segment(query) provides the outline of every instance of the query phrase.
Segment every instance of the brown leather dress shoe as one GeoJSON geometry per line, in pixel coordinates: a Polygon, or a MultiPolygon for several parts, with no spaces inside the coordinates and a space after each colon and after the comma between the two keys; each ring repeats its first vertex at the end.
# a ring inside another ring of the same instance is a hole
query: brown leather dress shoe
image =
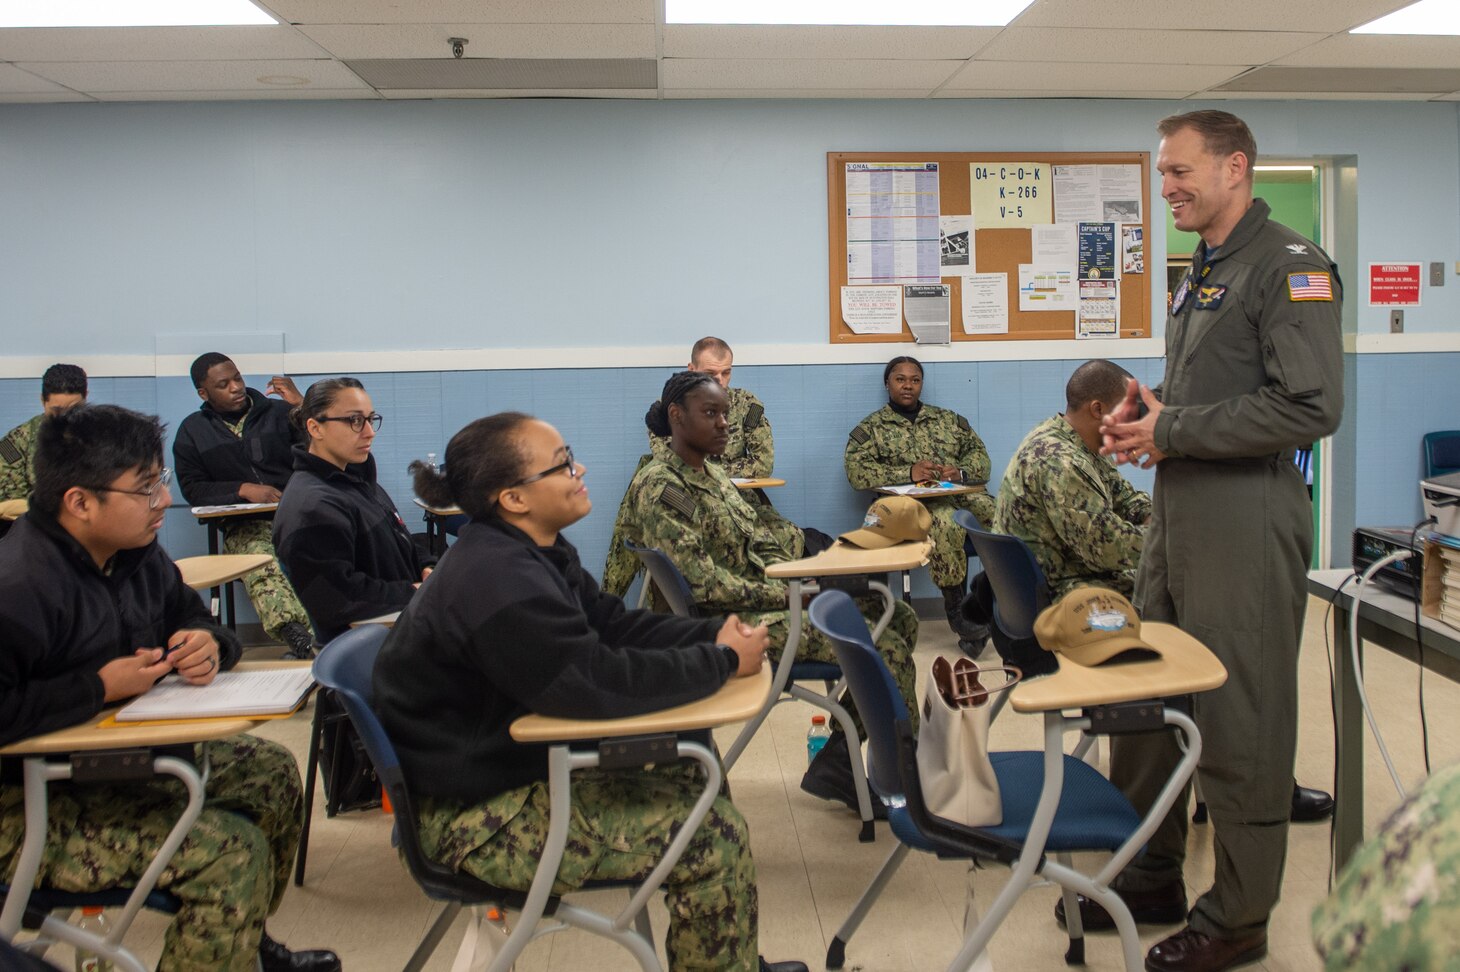
{"type": "Polygon", "coordinates": [[[1244,937],[1232,939],[1215,938],[1188,927],[1154,945],[1147,954],[1145,964],[1146,972],[1220,972],[1260,960],[1267,954],[1267,937],[1265,931],[1244,937]]]}
{"type": "MultiPolygon", "coordinates": [[[[1178,924],[1185,921],[1188,913],[1184,882],[1176,881],[1159,888],[1145,891],[1116,891],[1126,904],[1137,924],[1178,924]]],[[[1086,932],[1115,930],[1114,920],[1102,906],[1083,895],[1076,895],[1083,927],[1086,932]]],[[[1061,926],[1067,925],[1063,896],[1055,907],[1055,918],[1061,926]]]]}

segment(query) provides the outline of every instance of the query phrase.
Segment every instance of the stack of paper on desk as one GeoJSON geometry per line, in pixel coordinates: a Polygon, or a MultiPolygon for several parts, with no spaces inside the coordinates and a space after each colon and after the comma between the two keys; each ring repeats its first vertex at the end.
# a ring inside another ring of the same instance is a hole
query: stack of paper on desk
{"type": "Polygon", "coordinates": [[[220,673],[208,686],[194,686],[175,676],[170,676],[121,709],[115,717],[118,722],[124,722],[242,716],[263,716],[290,713],[300,705],[314,684],[311,670],[305,667],[287,669],[220,673]]]}
{"type": "Polygon", "coordinates": [[[278,503],[241,503],[239,504],[230,504],[206,506],[197,506],[190,509],[191,514],[195,516],[203,516],[231,512],[245,512],[253,510],[277,508],[278,503]]]}

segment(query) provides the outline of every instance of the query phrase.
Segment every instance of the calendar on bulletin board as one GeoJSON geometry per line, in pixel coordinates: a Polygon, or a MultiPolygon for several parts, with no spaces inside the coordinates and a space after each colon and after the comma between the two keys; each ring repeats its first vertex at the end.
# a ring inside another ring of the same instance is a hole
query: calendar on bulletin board
{"type": "Polygon", "coordinates": [[[1151,299],[1145,247],[1150,225],[1150,153],[946,153],[832,153],[827,154],[830,340],[834,343],[919,341],[926,342],[1150,337],[1151,299]]]}

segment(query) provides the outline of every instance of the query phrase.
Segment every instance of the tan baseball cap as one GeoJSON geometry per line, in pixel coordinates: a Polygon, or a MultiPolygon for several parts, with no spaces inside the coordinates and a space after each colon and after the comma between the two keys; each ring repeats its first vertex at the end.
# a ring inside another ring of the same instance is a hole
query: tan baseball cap
{"type": "Polygon", "coordinates": [[[1133,607],[1125,597],[1109,588],[1081,587],[1073,590],[1041,612],[1034,624],[1034,635],[1045,650],[1059,653],[1078,665],[1096,666],[1125,651],[1136,649],[1155,652],[1158,648],[1141,638],[1141,623],[1133,607]]]}
{"type": "Polygon", "coordinates": [[[861,528],[841,535],[840,539],[864,549],[877,549],[889,547],[905,541],[925,541],[932,524],[931,515],[919,500],[904,496],[881,497],[870,506],[861,528]]]}

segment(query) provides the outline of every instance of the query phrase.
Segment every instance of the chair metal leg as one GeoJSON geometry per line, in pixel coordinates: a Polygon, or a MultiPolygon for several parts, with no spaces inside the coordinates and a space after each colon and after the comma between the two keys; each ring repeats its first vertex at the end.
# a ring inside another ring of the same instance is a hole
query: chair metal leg
{"type": "Polygon", "coordinates": [[[419,972],[423,968],[462,909],[461,902],[447,902],[433,922],[404,967],[403,972],[419,972]]]}
{"type": "MultiPolygon", "coordinates": [[[[1083,920],[1078,904],[1076,891],[1065,885],[1062,890],[1069,944],[1065,957],[1066,964],[1084,964],[1085,960],[1083,920]]],[[[1072,854],[1060,853],[1054,856],[1060,865],[1073,870],[1072,854]]]]}
{"type": "Polygon", "coordinates": [[[845,959],[845,947],[902,863],[910,850],[908,846],[899,842],[889,855],[835,935],[826,955],[826,969],[837,970],[843,967],[845,959]]]}
{"type": "Polygon", "coordinates": [[[810,703],[824,709],[830,713],[844,733],[848,743],[848,756],[858,803],[858,810],[862,825],[859,835],[859,842],[872,842],[876,839],[870,792],[866,777],[859,736],[849,713],[835,700],[794,684],[787,690],[791,697],[810,703]]]}
{"type": "Polygon", "coordinates": [[[320,698],[316,695],[314,702],[315,710],[312,722],[308,753],[304,792],[302,829],[297,853],[294,880],[295,886],[302,886],[306,865],[316,781],[318,773],[319,755],[323,730],[320,698]]]}

